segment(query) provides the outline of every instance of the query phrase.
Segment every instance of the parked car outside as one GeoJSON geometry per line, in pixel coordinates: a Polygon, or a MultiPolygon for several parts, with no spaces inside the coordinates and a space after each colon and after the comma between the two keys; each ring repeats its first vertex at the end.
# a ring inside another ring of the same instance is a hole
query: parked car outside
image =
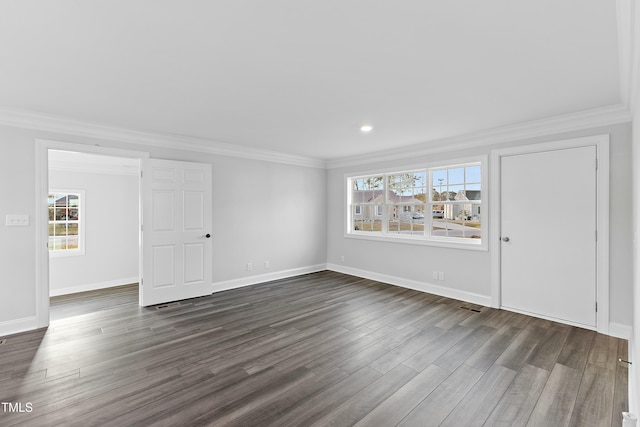
{"type": "Polygon", "coordinates": [[[410,212],[404,214],[400,216],[400,221],[404,221],[403,222],[407,221],[416,222],[420,222],[424,221],[424,215],[418,212],[410,212]]]}

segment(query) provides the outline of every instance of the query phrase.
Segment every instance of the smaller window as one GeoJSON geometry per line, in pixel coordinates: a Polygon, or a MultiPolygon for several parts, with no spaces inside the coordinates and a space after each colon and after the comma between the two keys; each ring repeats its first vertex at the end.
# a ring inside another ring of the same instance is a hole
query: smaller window
{"type": "Polygon", "coordinates": [[[83,191],[50,190],[48,197],[48,215],[49,219],[48,226],[48,247],[51,254],[81,254],[84,249],[82,243],[82,229],[81,225],[84,214],[82,205],[83,191]]]}

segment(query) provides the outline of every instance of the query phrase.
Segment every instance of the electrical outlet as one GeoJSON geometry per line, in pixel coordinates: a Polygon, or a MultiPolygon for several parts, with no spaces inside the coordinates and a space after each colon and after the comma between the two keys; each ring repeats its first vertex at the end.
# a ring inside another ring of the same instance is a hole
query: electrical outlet
{"type": "Polygon", "coordinates": [[[341,262],[345,262],[345,257],[343,254],[341,257],[341,262]]]}
{"type": "Polygon", "coordinates": [[[248,271],[252,271],[253,269],[253,267],[251,262],[250,262],[246,264],[246,270],[248,271]]]}
{"type": "Polygon", "coordinates": [[[268,260],[264,262],[264,268],[266,269],[270,268],[270,260],[269,262],[268,260]]]}
{"type": "Polygon", "coordinates": [[[432,274],[432,278],[435,280],[439,280],[438,277],[438,272],[434,271],[432,274]]]}
{"type": "Polygon", "coordinates": [[[439,272],[438,275],[438,280],[444,281],[445,279],[444,272],[439,272]]]}

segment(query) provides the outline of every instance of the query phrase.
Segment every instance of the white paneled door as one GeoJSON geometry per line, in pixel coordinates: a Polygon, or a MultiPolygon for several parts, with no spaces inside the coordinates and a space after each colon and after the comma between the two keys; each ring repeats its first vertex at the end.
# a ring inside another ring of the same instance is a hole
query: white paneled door
{"type": "Polygon", "coordinates": [[[568,323],[592,328],[596,328],[596,300],[597,294],[596,249],[596,146],[581,147],[501,157],[501,289],[502,307],[568,323]]]}
{"type": "Polygon", "coordinates": [[[212,217],[212,173],[210,164],[205,164],[154,159],[142,159],[142,214],[143,218],[142,245],[142,284],[140,294],[140,305],[147,306],[212,294],[212,239],[211,235],[212,217]]]}

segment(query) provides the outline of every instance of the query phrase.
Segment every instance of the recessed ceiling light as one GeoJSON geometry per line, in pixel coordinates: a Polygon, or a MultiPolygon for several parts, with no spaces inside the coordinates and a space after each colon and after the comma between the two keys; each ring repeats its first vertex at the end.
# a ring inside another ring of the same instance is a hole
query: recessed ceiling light
{"type": "Polygon", "coordinates": [[[366,133],[370,132],[373,128],[371,125],[364,125],[359,129],[363,132],[366,133]]]}

